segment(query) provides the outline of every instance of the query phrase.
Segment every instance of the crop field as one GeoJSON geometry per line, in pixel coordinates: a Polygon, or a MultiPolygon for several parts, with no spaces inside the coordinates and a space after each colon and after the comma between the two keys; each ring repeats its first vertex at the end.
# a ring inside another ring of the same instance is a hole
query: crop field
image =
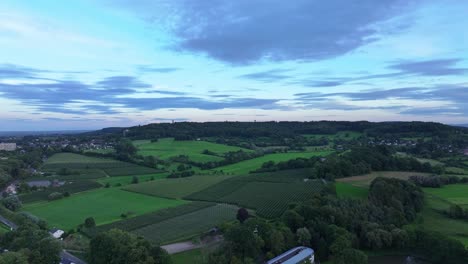
{"type": "Polygon", "coordinates": [[[150,182],[141,183],[127,186],[123,189],[134,192],[155,196],[178,199],[189,195],[195,192],[197,192],[222,181],[233,176],[221,176],[211,175],[209,176],[195,176],[183,178],[179,178],[169,179],[171,178],[157,180],[150,182]]]}
{"type": "Polygon", "coordinates": [[[224,222],[228,221],[235,220],[238,207],[230,205],[218,204],[219,205],[212,206],[199,210],[172,218],[132,231],[134,233],[144,237],[150,241],[157,244],[166,244],[177,240],[190,238],[198,234],[209,231],[212,228],[224,222]]]}
{"type": "Polygon", "coordinates": [[[250,173],[250,172],[260,168],[265,162],[272,161],[277,162],[286,161],[297,158],[307,158],[317,156],[326,156],[332,153],[332,151],[315,151],[313,152],[298,152],[278,153],[270,154],[256,158],[239,162],[239,163],[232,164],[225,166],[215,168],[214,170],[218,171],[222,171],[225,173],[235,175],[243,175],[250,173]]]}
{"type": "Polygon", "coordinates": [[[463,220],[452,219],[444,215],[441,211],[448,209],[451,203],[445,200],[426,192],[426,196],[426,202],[424,208],[419,217],[424,219],[420,221],[417,219],[410,227],[420,227],[430,230],[442,233],[447,235],[462,242],[466,246],[468,246],[468,222],[463,220]]]}
{"type": "Polygon", "coordinates": [[[313,198],[314,195],[322,190],[323,184],[319,181],[310,181],[305,183],[279,183],[257,182],[252,182],[248,183],[239,189],[221,198],[221,201],[253,209],[255,209],[258,215],[269,218],[279,217],[287,209],[290,204],[301,202],[313,198]]]}
{"type": "Polygon", "coordinates": [[[142,140],[134,141],[134,145],[139,149],[138,154],[145,156],[154,156],[163,159],[167,159],[171,157],[182,155],[187,155],[192,161],[199,162],[219,161],[223,159],[222,157],[215,155],[207,155],[202,153],[206,149],[219,155],[231,151],[239,151],[237,150],[252,151],[247,149],[204,141],[176,141],[172,138],[164,138],[157,141],[159,142],[152,142],[148,140],[142,140]]]}
{"type": "Polygon", "coordinates": [[[84,222],[85,218],[90,217],[94,217],[97,225],[113,222],[121,219],[121,214],[131,212],[131,217],[151,212],[165,208],[174,207],[186,203],[185,201],[173,200],[143,195],[120,190],[116,188],[103,188],[94,191],[84,192],[59,200],[48,202],[41,202],[24,205],[23,210],[29,212],[38,217],[45,220],[53,227],[57,227],[67,230],[75,227],[84,222]]]}
{"type": "Polygon", "coordinates": [[[120,176],[157,173],[158,171],[154,169],[112,159],[108,159],[92,157],[71,153],[58,153],[48,159],[43,166],[43,170],[48,171],[56,171],[64,168],[69,170],[79,172],[75,175],[71,175],[63,176],[68,178],[72,177],[76,179],[83,175],[83,179],[99,178],[99,176],[120,176]]]}
{"type": "Polygon", "coordinates": [[[30,203],[40,201],[47,200],[49,194],[54,192],[58,192],[62,193],[67,192],[71,194],[87,191],[93,189],[100,188],[101,184],[93,181],[87,180],[82,180],[70,183],[69,183],[59,187],[48,188],[42,191],[37,191],[21,195],[20,198],[23,203],[30,203]]]}
{"type": "MultiPolygon", "coordinates": [[[[195,200],[230,203],[253,209],[255,209],[258,215],[270,218],[280,216],[287,208],[289,204],[303,201],[312,198],[314,194],[321,191],[324,185],[322,181],[316,180],[310,180],[305,182],[296,175],[292,177],[291,181],[287,182],[282,178],[279,177],[280,173],[273,173],[271,178],[265,174],[235,177],[224,181],[186,197],[188,199],[195,200]],[[283,180],[275,182],[275,178],[283,180]]],[[[293,171],[284,171],[285,175],[293,171]]]]}
{"type": "Polygon", "coordinates": [[[152,179],[160,179],[168,177],[168,173],[156,173],[154,174],[133,175],[127,176],[120,176],[101,178],[95,180],[103,185],[104,185],[108,183],[112,186],[118,186],[122,185],[122,186],[131,184],[133,177],[137,177],[140,183],[148,181],[152,179]]]}
{"type": "Polygon", "coordinates": [[[215,204],[207,202],[192,202],[183,204],[176,207],[172,207],[163,209],[153,212],[141,215],[131,218],[125,219],[111,223],[98,226],[86,230],[86,234],[91,237],[101,232],[109,230],[115,228],[127,231],[135,230],[153,224],[175,217],[186,214],[209,207],[215,205],[215,204]]]}
{"type": "Polygon", "coordinates": [[[414,172],[394,171],[376,171],[365,175],[361,175],[357,176],[336,179],[337,182],[349,183],[350,184],[359,187],[368,187],[373,180],[378,177],[391,178],[396,178],[406,180],[411,176],[415,175],[426,176],[431,175],[427,173],[414,172]]]}
{"type": "Polygon", "coordinates": [[[230,178],[226,180],[220,182],[199,192],[193,193],[185,198],[196,200],[209,201],[220,201],[222,197],[231,193],[241,188],[245,185],[250,182],[264,182],[283,183],[302,182],[308,175],[309,169],[298,169],[294,170],[287,170],[274,172],[250,174],[245,176],[239,176],[230,178]]]}
{"type": "Polygon", "coordinates": [[[445,200],[451,203],[452,203],[468,208],[468,184],[453,184],[451,185],[447,185],[440,188],[424,188],[425,192],[437,197],[445,200]]]}
{"type": "Polygon", "coordinates": [[[343,198],[364,199],[367,199],[368,193],[368,188],[355,186],[349,183],[341,182],[336,182],[335,186],[336,186],[337,197],[343,198]]]}

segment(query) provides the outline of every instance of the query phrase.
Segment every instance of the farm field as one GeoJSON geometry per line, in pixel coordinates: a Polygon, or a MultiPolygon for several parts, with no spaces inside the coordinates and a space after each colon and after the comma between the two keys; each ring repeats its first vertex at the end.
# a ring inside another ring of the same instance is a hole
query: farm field
{"type": "Polygon", "coordinates": [[[184,252],[175,254],[171,256],[173,264],[188,264],[186,263],[201,264],[206,263],[206,257],[204,257],[202,249],[196,249],[184,252]]]}
{"type": "Polygon", "coordinates": [[[426,202],[424,208],[420,214],[418,218],[422,218],[422,221],[416,220],[415,223],[411,224],[410,227],[420,227],[445,234],[449,236],[462,242],[466,246],[468,246],[468,222],[461,220],[448,218],[439,211],[443,210],[447,210],[451,203],[445,200],[438,197],[432,195],[426,192],[426,202]]]}
{"type": "Polygon", "coordinates": [[[213,206],[175,217],[132,231],[134,233],[143,237],[156,244],[166,244],[183,239],[188,239],[198,234],[209,231],[212,228],[224,222],[228,221],[235,220],[238,207],[231,205],[219,204],[213,206]]]}
{"type": "Polygon", "coordinates": [[[103,187],[99,183],[89,180],[81,180],[76,182],[68,183],[59,187],[49,188],[42,191],[38,191],[24,194],[19,196],[23,203],[30,203],[39,201],[43,201],[48,199],[48,195],[54,192],[58,192],[63,193],[67,192],[71,194],[87,191],[98,188],[103,187]]]}
{"type": "Polygon", "coordinates": [[[208,176],[196,176],[181,178],[176,178],[172,179],[170,178],[157,180],[153,181],[130,185],[123,189],[133,192],[162,197],[177,199],[179,199],[206,188],[210,186],[220,182],[231,177],[226,175],[221,176],[219,175],[212,175],[208,176]]]}
{"type": "Polygon", "coordinates": [[[95,180],[103,185],[104,185],[108,183],[112,186],[121,185],[123,185],[122,186],[131,184],[133,178],[135,175],[138,179],[140,183],[148,181],[154,178],[155,179],[160,179],[168,177],[168,173],[156,173],[154,174],[133,175],[127,176],[120,176],[112,177],[100,178],[95,180]]]}
{"type": "Polygon", "coordinates": [[[368,174],[337,179],[335,180],[338,182],[348,183],[358,187],[368,187],[375,178],[379,177],[390,178],[407,179],[411,176],[416,175],[427,176],[431,174],[425,173],[416,172],[394,171],[376,171],[368,174]]]}
{"type": "Polygon", "coordinates": [[[459,205],[463,207],[468,208],[468,184],[453,184],[451,185],[446,185],[440,188],[424,188],[425,192],[437,197],[441,198],[451,203],[453,203],[459,205]]]}
{"type": "Polygon", "coordinates": [[[153,197],[125,191],[115,188],[106,188],[77,194],[63,199],[50,202],[42,202],[27,204],[23,207],[23,210],[33,214],[49,223],[51,227],[57,227],[67,230],[71,229],[84,222],[84,219],[88,217],[94,217],[97,225],[113,222],[121,219],[120,214],[125,213],[132,212],[131,216],[135,216],[165,208],[177,206],[186,203],[185,201],[172,200],[161,198],[153,197]]]}
{"type": "MultiPolygon", "coordinates": [[[[50,157],[45,163],[42,168],[45,171],[57,171],[61,169],[66,169],[77,178],[83,174],[83,178],[92,178],[89,176],[84,176],[90,173],[95,177],[108,176],[124,176],[134,174],[144,174],[157,173],[158,171],[154,169],[112,159],[97,158],[71,153],[58,153],[50,157]]],[[[65,176],[69,177],[70,175],[65,176]]]]}
{"type": "Polygon", "coordinates": [[[355,186],[349,183],[341,182],[337,182],[335,183],[337,196],[341,198],[346,198],[363,199],[367,199],[368,193],[368,188],[355,186]]]}
{"type": "Polygon", "coordinates": [[[182,155],[186,155],[193,161],[198,162],[221,161],[223,158],[219,156],[203,154],[203,150],[208,150],[220,155],[227,152],[240,150],[247,151],[252,151],[247,149],[204,141],[176,141],[172,138],[164,138],[157,141],[159,142],[152,142],[149,140],[142,140],[134,141],[134,145],[138,148],[138,154],[145,156],[154,156],[163,159],[167,159],[171,157],[182,155]]]}
{"type": "Polygon", "coordinates": [[[218,171],[222,171],[225,173],[235,175],[243,175],[250,173],[250,172],[260,168],[265,162],[272,161],[276,162],[287,161],[291,159],[300,158],[307,158],[317,156],[326,156],[332,153],[334,151],[315,151],[313,152],[295,152],[281,153],[267,154],[267,155],[252,159],[243,161],[237,163],[215,168],[214,170],[218,171]]]}
{"type": "Polygon", "coordinates": [[[109,230],[115,228],[127,231],[131,231],[137,229],[169,219],[175,217],[186,214],[209,207],[214,205],[213,203],[203,202],[189,202],[184,204],[174,207],[167,208],[134,217],[94,227],[95,228],[87,228],[85,231],[88,236],[92,237],[101,232],[109,230]]]}
{"type": "Polygon", "coordinates": [[[231,178],[200,191],[186,197],[188,199],[205,201],[220,202],[234,204],[256,210],[257,214],[261,216],[270,218],[280,216],[287,208],[289,204],[306,200],[312,198],[314,194],[321,191],[323,187],[322,181],[316,180],[303,181],[306,170],[297,170],[297,175],[293,169],[292,171],[284,171],[271,173],[253,174],[246,176],[242,176],[231,178]],[[288,180],[287,174],[293,174],[288,180]]]}

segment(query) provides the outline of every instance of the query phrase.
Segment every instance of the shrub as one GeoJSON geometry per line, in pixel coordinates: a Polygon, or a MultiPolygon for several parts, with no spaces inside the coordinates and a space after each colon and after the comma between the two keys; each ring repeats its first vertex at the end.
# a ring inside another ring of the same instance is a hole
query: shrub
{"type": "Polygon", "coordinates": [[[48,198],[49,202],[50,201],[61,199],[64,197],[64,194],[63,194],[59,192],[52,192],[54,193],[50,193],[47,198],[48,198]]]}

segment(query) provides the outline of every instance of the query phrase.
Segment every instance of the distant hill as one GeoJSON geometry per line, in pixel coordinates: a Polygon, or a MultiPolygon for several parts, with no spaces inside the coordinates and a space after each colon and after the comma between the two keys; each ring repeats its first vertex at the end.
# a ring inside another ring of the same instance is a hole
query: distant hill
{"type": "Polygon", "coordinates": [[[250,138],[268,137],[279,138],[290,138],[302,134],[334,134],[340,131],[353,131],[363,133],[369,136],[379,136],[383,135],[402,136],[407,136],[414,133],[422,133],[426,136],[439,136],[443,137],[450,133],[458,131],[463,131],[468,132],[468,129],[432,122],[377,122],[359,121],[355,122],[341,121],[323,121],[301,122],[294,121],[290,122],[207,122],[203,123],[191,122],[161,123],[125,128],[107,128],[89,133],[94,134],[107,135],[112,134],[116,135],[125,133],[127,137],[138,139],[173,137],[180,140],[185,140],[194,139],[202,137],[222,137],[227,138],[231,137],[250,138]]]}
{"type": "Polygon", "coordinates": [[[13,136],[35,136],[54,135],[60,135],[73,134],[77,134],[91,131],[89,130],[60,130],[56,131],[0,131],[0,137],[13,136]]]}

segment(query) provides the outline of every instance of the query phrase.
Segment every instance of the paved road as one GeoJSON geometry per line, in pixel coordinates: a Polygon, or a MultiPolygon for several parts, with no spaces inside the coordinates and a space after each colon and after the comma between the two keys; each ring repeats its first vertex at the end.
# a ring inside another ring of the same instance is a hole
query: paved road
{"type": "Polygon", "coordinates": [[[9,227],[13,230],[17,228],[17,225],[7,219],[0,215],[0,222],[1,222],[9,227]]]}

